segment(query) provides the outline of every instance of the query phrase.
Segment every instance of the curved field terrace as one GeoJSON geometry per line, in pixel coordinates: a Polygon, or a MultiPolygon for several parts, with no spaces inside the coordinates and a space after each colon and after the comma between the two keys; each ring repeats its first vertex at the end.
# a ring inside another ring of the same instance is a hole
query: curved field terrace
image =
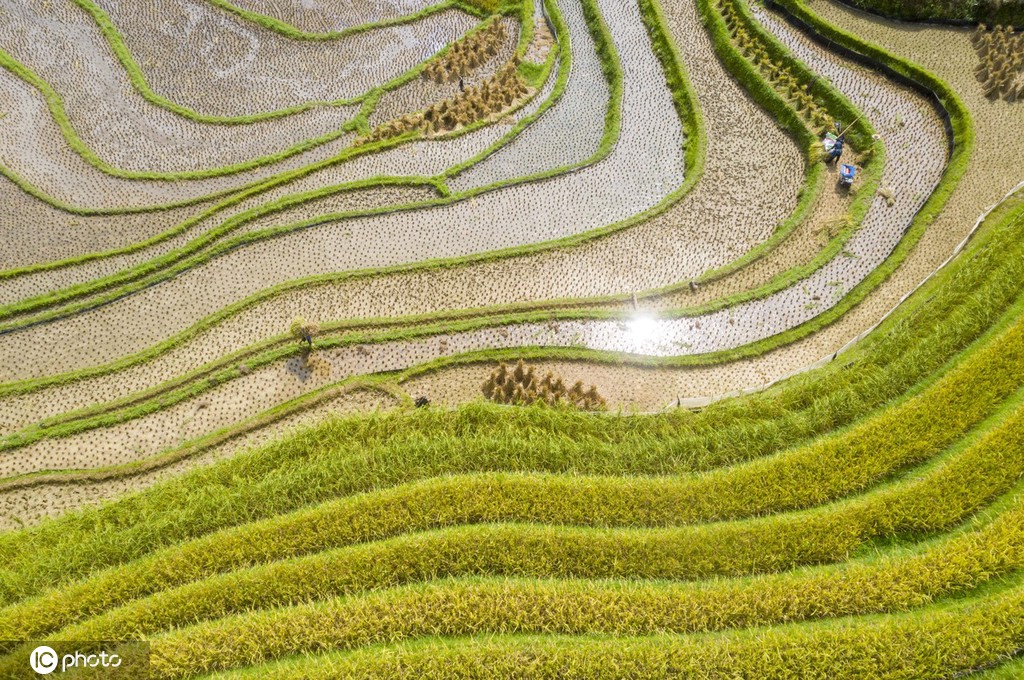
{"type": "Polygon", "coordinates": [[[1024,20],[1017,4],[816,0],[0,0],[0,677],[36,677],[29,657],[38,648],[146,655],[125,671],[157,678],[1010,678],[1024,675],[1024,237],[1024,20]]]}

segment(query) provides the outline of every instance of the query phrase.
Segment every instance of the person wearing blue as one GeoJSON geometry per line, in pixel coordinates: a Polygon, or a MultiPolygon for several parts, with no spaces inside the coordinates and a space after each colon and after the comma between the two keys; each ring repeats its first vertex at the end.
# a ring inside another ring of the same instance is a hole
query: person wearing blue
{"type": "Polygon", "coordinates": [[[844,142],[844,136],[840,136],[836,141],[831,151],[830,160],[838,162],[841,157],[843,152],[844,142]]]}

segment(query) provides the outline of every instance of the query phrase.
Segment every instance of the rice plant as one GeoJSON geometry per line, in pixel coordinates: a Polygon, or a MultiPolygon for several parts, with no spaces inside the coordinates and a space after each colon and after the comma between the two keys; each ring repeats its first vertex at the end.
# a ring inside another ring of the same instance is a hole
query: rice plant
{"type": "Polygon", "coordinates": [[[1024,200],[1009,169],[1024,162],[1016,137],[991,133],[1024,125],[1024,44],[1019,3],[850,1],[888,16],[966,21],[972,28],[906,26],[849,12],[832,1],[450,0],[419,6],[296,2],[51,0],[10,5],[0,26],[0,196],[0,647],[0,677],[29,677],[40,645],[128,655],[144,641],[151,678],[797,678],[1017,677],[1024,638],[1024,200]],[[830,132],[848,135],[856,182],[821,159],[830,132]]]}

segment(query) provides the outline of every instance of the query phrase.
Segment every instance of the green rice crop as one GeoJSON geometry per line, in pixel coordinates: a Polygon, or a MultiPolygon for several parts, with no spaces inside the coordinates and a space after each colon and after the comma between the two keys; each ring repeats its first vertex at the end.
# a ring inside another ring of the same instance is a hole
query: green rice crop
{"type": "MultiPolygon", "coordinates": [[[[859,617],[827,625],[798,624],[738,633],[683,636],[660,633],[634,638],[611,637],[599,635],[545,636],[512,635],[465,639],[429,638],[413,644],[371,647],[351,654],[313,655],[259,668],[257,672],[229,673],[214,677],[327,678],[387,678],[391,677],[470,678],[532,678],[689,678],[784,677],[824,679],[837,677],[864,678],[941,678],[998,663],[1016,652],[1024,638],[1024,619],[1018,615],[1024,605],[1024,592],[1018,587],[999,594],[950,607],[935,607],[896,616],[859,617]]],[[[160,671],[176,678],[175,659],[166,659],[160,671]]]]}
{"type": "MultiPolygon", "coordinates": [[[[987,219],[966,253],[930,281],[857,347],[830,365],[751,396],[724,401],[696,413],[590,415],[559,408],[504,409],[485,404],[329,419],[319,425],[104,506],[0,537],[0,675],[24,673],[22,640],[150,640],[155,677],[278,678],[517,678],[800,677],[936,678],[982,671],[1013,678],[1024,643],[1024,456],[1024,199],[1014,198],[987,219]]],[[[27,443],[139,417],[235,376],[239,360],[262,366],[296,351],[276,337],[123,402],[66,414],[2,440],[8,456],[27,443]]],[[[800,0],[777,2],[825,35],[945,94],[958,143],[946,177],[901,248],[909,249],[956,185],[973,147],[973,127],[959,100],[930,74],[820,22],[800,0]]],[[[502,323],[518,317],[472,310],[444,318],[341,321],[326,325],[317,345],[323,349],[502,323]]],[[[697,0],[720,57],[766,109],[793,124],[792,135],[809,142],[811,133],[768,82],[736,52],[710,0],[697,0]]],[[[701,129],[699,113],[657,0],[642,0],[639,8],[688,133],[701,129]]],[[[489,351],[437,361],[358,384],[383,389],[442,367],[506,356],[489,351]]],[[[595,4],[583,2],[610,83],[620,83],[624,73],[595,4]]],[[[623,362],[612,355],[531,348],[526,356],[623,362]]],[[[219,0],[212,2],[285,34],[294,28],[219,0]]],[[[854,115],[850,104],[819,82],[819,97],[844,116],[854,115]]],[[[687,165],[703,161],[704,139],[687,139],[687,165]]],[[[3,394],[27,394],[47,383],[33,381],[2,387],[3,394]]],[[[298,413],[321,394],[280,406],[274,413],[298,413]]],[[[12,480],[11,485],[59,482],[57,476],[12,480]]],[[[484,1],[480,13],[523,9],[484,1]]],[[[605,124],[615,134],[620,109],[612,105],[605,124]]],[[[777,60],[787,59],[780,46],[761,35],[777,60]]],[[[670,359],[634,363],[680,367],[686,362],[670,359]]],[[[738,18],[758,30],[741,1],[738,18]]],[[[213,436],[244,432],[245,423],[213,436]]],[[[115,479],[134,470],[105,470],[115,479]]],[[[865,145],[870,127],[856,131],[865,145]]]]}

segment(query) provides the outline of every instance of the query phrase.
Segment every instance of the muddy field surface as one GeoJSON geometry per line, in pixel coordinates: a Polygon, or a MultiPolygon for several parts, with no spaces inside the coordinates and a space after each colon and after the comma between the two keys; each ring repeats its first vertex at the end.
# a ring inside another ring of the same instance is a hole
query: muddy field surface
{"type": "MultiPolygon", "coordinates": [[[[255,368],[199,394],[130,420],[20,447],[0,459],[0,477],[145,463],[155,468],[124,479],[0,490],[5,526],[15,526],[146,486],[334,412],[397,408],[398,398],[373,389],[342,393],[267,425],[257,419],[274,406],[307,398],[351,378],[409,369],[438,358],[515,347],[581,347],[618,354],[669,357],[737,349],[807,323],[834,306],[891,255],[946,169],[948,140],[939,117],[927,98],[828,50],[767,9],[751,5],[755,18],[818,76],[828,80],[871,120],[886,155],[878,194],[839,255],[787,288],[693,317],[673,318],[672,311],[754,291],[816,256],[838,232],[853,199],[835,188],[834,169],[802,222],[775,248],[718,280],[694,288],[686,283],[736,260],[762,245],[796,208],[807,168],[801,152],[722,67],[691,2],[663,8],[705,118],[707,154],[702,176],[686,195],[672,195],[685,180],[683,128],[637,12],[607,0],[596,2],[624,67],[621,129],[606,158],[590,162],[600,146],[611,95],[580,2],[559,0],[570,35],[572,70],[562,97],[517,137],[495,147],[510,127],[500,120],[466,135],[423,140],[328,166],[202,219],[178,235],[134,252],[0,281],[0,303],[5,304],[117,273],[178,249],[217,225],[272,200],[373,177],[434,176],[492,146],[494,152],[446,182],[454,193],[500,182],[510,185],[443,206],[340,218],[330,216],[436,200],[434,186],[382,186],[343,191],[240,223],[231,236],[284,228],[284,233],[230,251],[110,304],[0,336],[0,382],[39,378],[122,360],[177,335],[233,303],[244,307],[158,356],[107,373],[0,398],[0,437],[49,418],[131,397],[284,332],[296,315],[322,322],[371,318],[382,331],[397,317],[612,295],[619,301],[590,300],[587,307],[621,312],[621,318],[502,324],[315,351],[313,363],[298,356],[255,368]],[[442,268],[389,272],[385,268],[540,243],[621,223],[656,207],[656,212],[607,236],[564,247],[442,268]],[[165,465],[155,461],[217,431],[236,428],[237,436],[165,465]],[[360,275],[313,284],[297,283],[305,278],[354,271],[360,275]],[[554,178],[522,184],[524,176],[555,170],[554,178]],[[270,296],[263,292],[278,283],[291,286],[270,296]]],[[[746,360],[698,368],[644,368],[595,362],[536,361],[537,368],[595,385],[614,411],[645,412],[692,405],[763,386],[821,361],[874,324],[951,254],[983,211],[1018,182],[1024,144],[998,132],[1024,122],[1024,104],[987,98],[973,72],[978,60],[966,30],[889,24],[820,0],[811,6],[826,19],[930,69],[955,87],[969,108],[978,132],[978,149],[948,205],[896,272],[835,323],[797,342],[746,360]]],[[[156,94],[208,116],[238,116],[360,95],[431,56],[478,21],[455,9],[321,43],[293,40],[207,2],[159,0],[134,13],[122,1],[101,1],[156,94]],[[173,48],[184,30],[203,47],[188,57],[173,48]],[[240,101],[238,92],[275,90],[240,101]]],[[[15,21],[0,30],[0,44],[60,93],[72,128],[101,160],[123,171],[199,171],[254,159],[339,128],[356,114],[356,106],[321,106],[263,122],[225,125],[199,122],[151,102],[135,88],[92,18],[68,0],[11,8],[15,21]],[[35,47],[28,37],[61,35],[73,46],[58,59],[35,47]],[[108,95],[124,113],[124,128],[99,123],[99,100],[108,95]],[[195,152],[216,145],[216,155],[195,152]]],[[[75,150],[38,91],[8,71],[0,71],[0,161],[54,202],[108,212],[192,200],[195,205],[140,214],[73,215],[6,182],[0,186],[14,211],[0,217],[8,241],[0,249],[0,270],[131,245],[173,228],[215,204],[204,197],[340,154],[356,137],[348,133],[273,164],[224,176],[177,181],[120,177],[75,150]],[[38,250],[27,243],[33,232],[46,238],[38,250]]],[[[360,23],[397,19],[428,5],[398,2],[359,6],[325,0],[298,3],[246,0],[234,4],[312,32],[340,31],[360,23]]],[[[493,363],[482,362],[434,371],[401,383],[403,393],[446,407],[477,399],[493,363]]],[[[415,79],[381,98],[369,121],[375,124],[454,95],[459,85],[415,79]]],[[[512,54],[519,27],[505,18],[507,37],[495,61],[471,76],[470,85],[484,81],[512,54]]],[[[524,120],[553,95],[553,76],[509,120],[524,120]]],[[[541,63],[551,45],[540,40],[528,50],[541,63]]]]}

